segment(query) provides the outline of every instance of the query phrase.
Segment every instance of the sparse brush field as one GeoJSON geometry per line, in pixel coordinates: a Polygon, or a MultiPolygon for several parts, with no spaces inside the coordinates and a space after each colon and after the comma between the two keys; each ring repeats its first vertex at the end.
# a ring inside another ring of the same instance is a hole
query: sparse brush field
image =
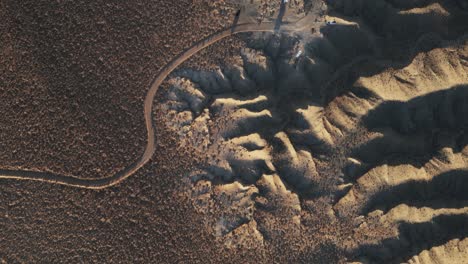
{"type": "MultiPolygon", "coordinates": [[[[8,263],[412,263],[468,263],[468,121],[468,5],[463,1],[440,0],[422,1],[377,0],[289,1],[287,12],[278,12],[281,1],[246,1],[257,9],[240,19],[267,18],[273,21],[243,25],[257,32],[224,39],[199,52],[170,75],[154,99],[153,117],[156,128],[156,155],[140,170],[119,184],[99,191],[69,187],[51,183],[0,179],[0,261],[8,263]],[[259,32],[261,26],[275,26],[272,15],[281,13],[295,31],[259,32]],[[291,21],[304,11],[315,13],[296,24],[291,21]]],[[[6,1],[0,1],[0,177],[3,170],[27,169],[86,178],[104,178],[135,161],[144,149],[146,136],[142,101],[156,73],[185,48],[231,24],[239,7],[235,1],[205,0],[107,2],[75,1],[6,1]]]]}

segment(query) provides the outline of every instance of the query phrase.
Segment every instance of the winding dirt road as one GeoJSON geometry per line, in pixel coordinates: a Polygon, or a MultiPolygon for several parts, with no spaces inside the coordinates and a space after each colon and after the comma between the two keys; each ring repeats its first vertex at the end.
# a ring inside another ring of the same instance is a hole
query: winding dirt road
{"type": "Polygon", "coordinates": [[[135,173],[151,159],[155,151],[155,132],[153,123],[152,112],[154,97],[159,87],[170,73],[181,64],[196,53],[210,45],[222,39],[235,34],[245,32],[256,32],[254,31],[273,32],[275,29],[275,23],[266,23],[260,24],[246,23],[233,26],[220,31],[198,42],[184,51],[162,68],[153,81],[144,101],[144,114],[147,133],[147,143],[145,151],[139,159],[114,175],[105,178],[95,179],[81,179],[77,177],[60,175],[52,173],[44,172],[21,170],[8,170],[0,169],[0,179],[32,180],[83,188],[92,189],[103,189],[115,185],[129,177],[135,173]]]}

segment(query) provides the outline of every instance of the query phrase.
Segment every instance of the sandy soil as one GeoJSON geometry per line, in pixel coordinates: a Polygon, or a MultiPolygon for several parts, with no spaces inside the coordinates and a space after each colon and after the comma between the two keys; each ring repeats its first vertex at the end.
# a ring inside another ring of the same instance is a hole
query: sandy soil
{"type": "MultiPolygon", "coordinates": [[[[0,242],[0,257],[4,262],[235,263],[465,263],[468,258],[467,162],[468,62],[468,6],[467,1],[328,0],[328,11],[320,19],[337,22],[313,32],[249,33],[214,44],[177,69],[156,96],[154,113],[157,153],[149,164],[119,185],[97,191],[27,181],[1,180],[0,226],[3,232],[0,242]]],[[[59,3],[57,7],[36,2],[20,4],[8,1],[0,3],[0,15],[8,22],[1,26],[2,35],[1,92],[3,96],[1,136],[3,169],[29,169],[98,178],[119,170],[134,161],[144,149],[145,131],[142,112],[143,98],[155,73],[178,52],[229,23],[236,9],[229,1],[201,1],[172,3],[93,6],[59,3]]],[[[262,4],[256,15],[264,17],[279,11],[277,2],[255,1],[262,4]]],[[[291,1],[289,17],[307,11],[313,1],[291,1]]]]}
{"type": "MultiPolygon", "coordinates": [[[[149,1],[139,1],[126,4],[119,4],[66,2],[30,1],[19,3],[15,1],[2,1],[1,15],[2,19],[1,94],[3,101],[0,133],[2,166],[13,169],[19,168],[53,172],[68,175],[79,175],[84,178],[99,178],[113,174],[134,161],[145,146],[145,130],[142,112],[143,100],[154,76],[169,61],[184,49],[206,36],[224,27],[231,22],[235,10],[221,1],[161,1],[157,3],[149,1]]],[[[212,56],[198,60],[199,64],[208,66],[220,61],[225,55],[227,49],[217,49],[212,56]]]]}
{"type": "MultiPolygon", "coordinates": [[[[467,109],[468,51],[467,24],[459,22],[468,17],[464,4],[445,1],[416,1],[412,4],[387,1],[330,1],[330,9],[325,19],[337,23],[321,28],[322,37],[305,38],[299,34],[257,34],[246,36],[247,47],[241,50],[235,63],[212,71],[181,70],[172,78],[160,111],[169,113],[167,123],[179,138],[179,148],[193,147],[201,163],[194,171],[186,173],[193,205],[199,213],[206,216],[206,226],[226,248],[271,247],[275,249],[305,250],[309,255],[300,258],[303,262],[317,261],[321,263],[356,261],[366,263],[398,263],[408,261],[412,263],[463,263],[468,257],[468,249],[464,245],[467,232],[466,183],[468,155],[465,117],[467,109]],[[315,260],[312,252],[319,252],[315,260]],[[301,49],[304,55],[296,56],[301,49]]],[[[280,261],[297,260],[298,253],[288,252],[280,261]]]]}

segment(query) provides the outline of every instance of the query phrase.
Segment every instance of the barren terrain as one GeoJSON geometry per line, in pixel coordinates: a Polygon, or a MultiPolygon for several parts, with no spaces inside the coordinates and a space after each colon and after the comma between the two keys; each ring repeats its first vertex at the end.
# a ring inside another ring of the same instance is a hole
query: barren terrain
{"type": "Polygon", "coordinates": [[[461,0],[378,0],[292,1],[283,7],[278,1],[213,1],[139,2],[131,5],[70,2],[0,2],[0,16],[7,22],[1,25],[0,92],[2,96],[0,138],[2,153],[1,171],[18,173],[18,179],[30,179],[23,171],[46,173],[54,181],[105,181],[126,167],[134,168],[125,180],[101,186],[103,190],[87,190],[47,182],[4,179],[0,182],[0,229],[0,258],[6,263],[26,262],[267,263],[468,263],[468,252],[468,22],[468,2],[461,0]],[[230,27],[237,9],[243,6],[238,27],[230,27]],[[176,55],[191,46],[196,48],[185,51],[195,56],[179,66],[188,56],[176,55]],[[246,31],[235,38],[230,34],[246,31]],[[201,52],[195,47],[208,46],[201,52]]]}

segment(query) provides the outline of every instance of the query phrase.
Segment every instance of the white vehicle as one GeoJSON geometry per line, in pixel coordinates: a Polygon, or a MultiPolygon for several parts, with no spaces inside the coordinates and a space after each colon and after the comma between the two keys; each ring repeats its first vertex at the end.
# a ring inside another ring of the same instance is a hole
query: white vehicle
{"type": "Polygon", "coordinates": [[[289,2],[289,0],[282,0],[283,4],[285,4],[289,2]]]}
{"type": "Polygon", "coordinates": [[[302,50],[300,50],[296,53],[295,57],[296,59],[300,57],[302,54],[302,50]]]}

